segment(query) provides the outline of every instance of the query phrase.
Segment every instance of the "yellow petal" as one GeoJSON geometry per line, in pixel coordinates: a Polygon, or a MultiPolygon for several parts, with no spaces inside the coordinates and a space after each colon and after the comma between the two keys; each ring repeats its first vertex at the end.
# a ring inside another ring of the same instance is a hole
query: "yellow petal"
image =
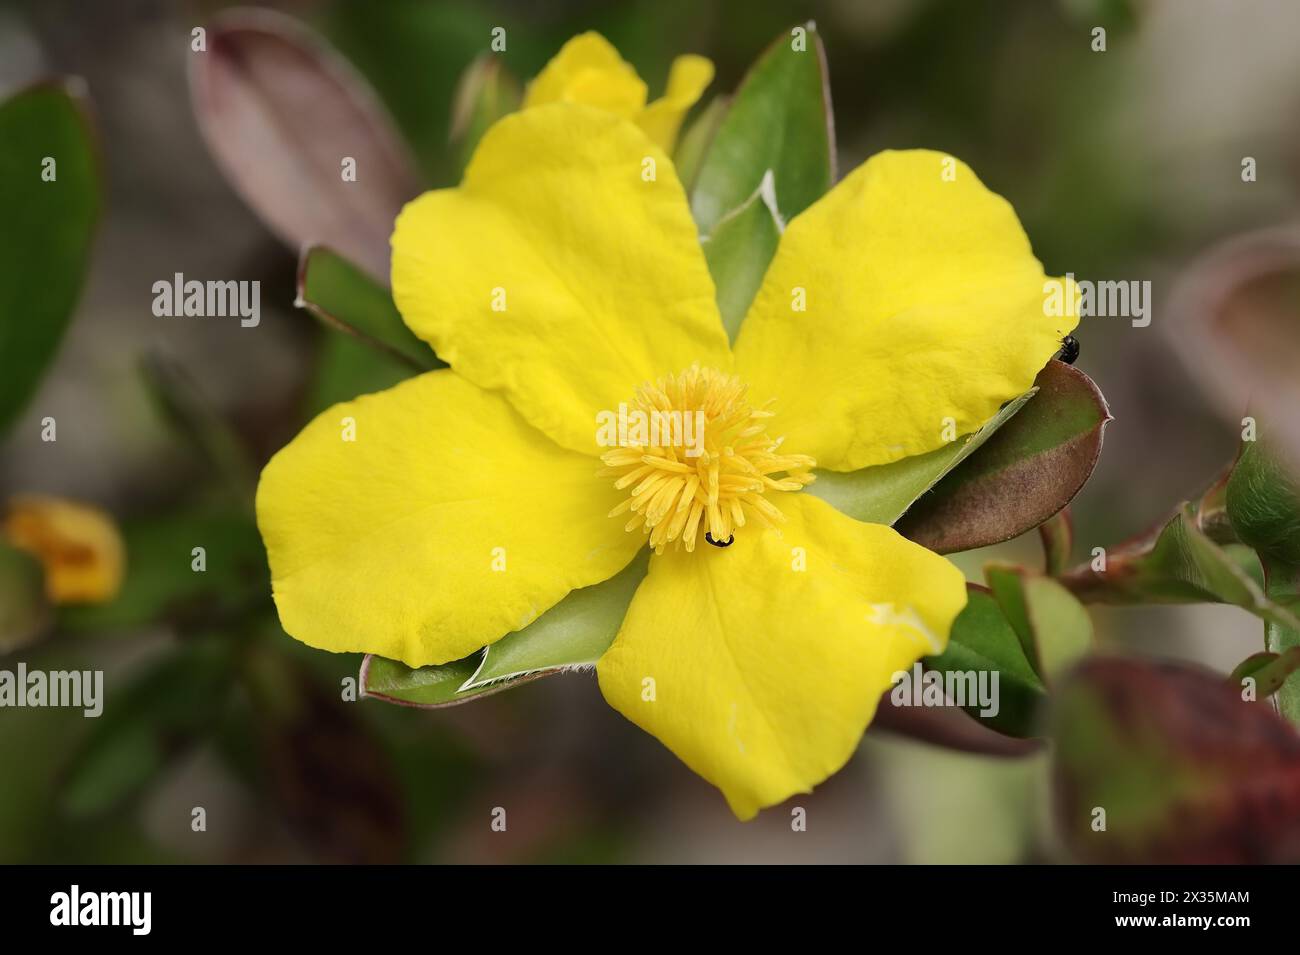
{"type": "Polygon", "coordinates": [[[856,522],[808,494],[782,494],[776,499],[788,519],[780,531],[738,532],[730,548],[698,548],[694,554],[670,551],[652,558],[649,574],[639,587],[617,640],[598,663],[599,684],[608,703],[659,739],[696,772],[722,790],[736,816],[745,819],[795,793],[805,792],[840,769],[855,749],[894,673],[945,647],[950,624],[966,602],[964,578],[951,564],[883,526],[856,522]]]}
{"type": "Polygon", "coordinates": [[[529,85],[523,105],[524,109],[556,102],[580,103],[612,112],[625,118],[634,118],[646,104],[647,88],[633,67],[624,61],[614,46],[597,32],[587,32],[571,38],[529,85]]]}
{"type": "Polygon", "coordinates": [[[1009,203],[986,189],[966,165],[937,152],[884,152],[867,161],[789,225],[736,341],[736,368],[758,394],[777,394],[781,425],[791,444],[832,470],[852,470],[934,450],[952,435],[973,432],[1008,400],[1026,391],[1078,319],[1048,314],[1044,274],[1009,203]]]}
{"type": "Polygon", "coordinates": [[[416,666],[455,660],[528,624],[571,591],[609,578],[629,562],[642,541],[605,516],[619,496],[596,475],[590,458],[561,449],[529,426],[501,399],[444,370],[415,377],[389,390],[335,406],[320,415],[266,465],[257,491],[257,518],[269,555],[274,595],[285,631],[303,642],[330,651],[372,652],[416,666]]]}
{"type": "Polygon", "coordinates": [[[688,54],[676,58],[671,68],[665,95],[647,106],[637,119],[637,124],[666,152],[672,153],[684,116],[698,100],[714,77],[714,67],[711,61],[704,57],[688,54]]]}
{"type": "Polygon", "coordinates": [[[684,194],[668,158],[632,124],[585,106],[554,104],[506,116],[485,135],[459,188],[429,192],[407,206],[397,220],[393,241],[393,296],[407,324],[460,374],[484,388],[503,392],[530,423],[567,448],[595,454],[596,414],[617,409],[641,383],[698,362],[725,370],[731,361],[710,278],[684,194]]]}
{"type": "Polygon", "coordinates": [[[113,598],[120,589],[125,567],[125,549],[116,525],[108,515],[98,509],[56,497],[37,495],[19,495],[10,500],[2,525],[3,534],[13,546],[27,551],[38,559],[44,569],[46,593],[51,602],[58,604],[104,602],[113,598]]]}

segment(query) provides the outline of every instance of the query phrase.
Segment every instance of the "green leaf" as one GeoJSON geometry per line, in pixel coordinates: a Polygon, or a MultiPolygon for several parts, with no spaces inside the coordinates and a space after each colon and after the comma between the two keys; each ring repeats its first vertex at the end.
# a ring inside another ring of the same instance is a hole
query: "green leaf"
{"type": "Polygon", "coordinates": [[[99,209],[100,183],[92,135],[79,90],[80,80],[32,86],[0,104],[0,276],[0,354],[4,359],[4,373],[0,377],[0,434],[4,433],[32,397],[69,323],[87,271],[92,236],[99,209]]]}
{"type": "Polygon", "coordinates": [[[1264,699],[1275,693],[1283,686],[1290,675],[1300,669],[1300,647],[1291,647],[1282,653],[1264,652],[1253,654],[1235,668],[1228,681],[1229,685],[1244,690],[1244,683],[1247,678],[1254,680],[1253,699],[1264,699]]]}
{"type": "Polygon", "coordinates": [[[615,577],[601,584],[576,590],[525,629],[508,635],[485,649],[483,661],[470,683],[470,687],[542,671],[552,672],[571,667],[593,666],[613,642],[637,587],[648,571],[649,553],[647,549],[615,577]]]}
{"type": "Polygon", "coordinates": [[[1239,539],[1257,550],[1263,558],[1282,566],[1300,567],[1300,484],[1287,470],[1280,455],[1264,440],[1243,443],[1241,453],[1226,483],[1225,502],[1229,518],[1239,539]]]}
{"type": "MultiPolygon", "coordinates": [[[[1300,485],[1283,463],[1281,456],[1268,442],[1262,441],[1245,443],[1226,485],[1225,500],[1229,519],[1238,537],[1258,550],[1264,568],[1266,597],[1292,611],[1292,617],[1300,616],[1300,485]]],[[[1269,651],[1290,659],[1291,652],[1300,646],[1300,628],[1285,620],[1266,618],[1265,644],[1269,651]]],[[[1292,670],[1276,696],[1280,710],[1294,725],[1300,725],[1300,673],[1292,670]]]]}
{"type": "Polygon", "coordinates": [[[390,355],[349,335],[328,335],[321,341],[305,402],[307,416],[312,417],[338,403],[351,400],[360,395],[386,390],[412,377],[413,373],[408,365],[394,360],[390,355]]]}
{"type": "Polygon", "coordinates": [[[415,668],[370,654],[364,661],[359,682],[365,695],[400,704],[429,707],[453,705],[548,674],[594,665],[614,640],[636,588],[647,571],[649,559],[647,550],[612,579],[571,593],[527,627],[463,659],[448,664],[415,668]]]}
{"type": "Polygon", "coordinates": [[[0,657],[32,644],[44,633],[50,620],[50,608],[45,594],[43,568],[37,559],[26,552],[9,546],[0,537],[0,657]]]}
{"type": "Polygon", "coordinates": [[[299,262],[296,305],[305,309],[329,327],[352,336],[359,341],[384,352],[386,357],[405,366],[407,375],[446,366],[434,354],[431,348],[406,327],[394,304],[390,292],[334,251],[321,245],[304,248],[299,262]]]}
{"type": "Polygon", "coordinates": [[[174,648],[163,662],[156,664],[114,696],[75,759],[65,784],[60,790],[61,805],[73,816],[92,815],[111,809],[150,782],[176,755],[195,742],[202,730],[214,724],[232,685],[229,648],[221,639],[208,639],[174,648]]]}
{"type": "Polygon", "coordinates": [[[498,55],[486,52],[479,55],[462,73],[454,93],[449,141],[457,149],[459,170],[463,172],[484,133],[499,119],[519,108],[523,95],[522,85],[504,66],[498,55]]]}
{"type": "Polygon", "coordinates": [[[723,96],[713,97],[709,103],[690,124],[680,138],[673,158],[679,179],[689,194],[693,191],[693,187],[703,161],[730,103],[730,98],[723,96]]]}
{"type": "Polygon", "coordinates": [[[506,683],[473,691],[460,692],[463,686],[471,680],[481,661],[482,651],[480,650],[460,660],[441,665],[412,668],[400,662],[370,654],[364,658],[358,681],[364,696],[395,704],[428,708],[437,708],[454,705],[507,688],[510,684],[506,683]]]}
{"type": "Polygon", "coordinates": [[[817,480],[807,489],[849,516],[865,522],[894,525],[915,501],[984,444],[1036,394],[1036,388],[1009,402],[977,431],[936,450],[892,463],[849,472],[817,471],[817,480]]]}
{"type": "Polygon", "coordinates": [[[1090,477],[1100,453],[1105,425],[1111,420],[1104,398],[1089,377],[1072,366],[1052,360],[1036,378],[1037,396],[973,456],[920,499],[897,524],[901,534],[941,554],[969,550],[1006,541],[1038,526],[1066,507],[1090,477]]]}
{"type": "Polygon", "coordinates": [[[834,181],[834,133],[824,49],[815,25],[811,23],[780,36],[751,69],[738,90],[707,151],[694,184],[691,209],[702,234],[707,234],[731,211],[741,206],[759,187],[767,171],[772,171],[781,220],[788,222],[828,191],[834,181]],[[804,32],[804,47],[796,50],[798,30],[804,32]]]}
{"type": "Polygon", "coordinates": [[[202,624],[212,618],[267,599],[265,592],[269,573],[261,540],[251,516],[222,509],[200,509],[163,514],[123,522],[122,530],[126,551],[126,575],[117,598],[105,604],[69,606],[59,609],[58,625],[64,630],[95,631],[130,629],[168,620],[184,624],[202,624]],[[204,571],[195,571],[195,547],[204,547],[204,571]]]}
{"type": "Polygon", "coordinates": [[[705,257],[716,288],[716,295],[724,326],[730,339],[734,341],[751,302],[759,289],[768,266],[776,251],[782,229],[778,217],[770,172],[765,174],[760,186],[743,205],[727,214],[702,241],[705,257]]]}
{"type": "Polygon", "coordinates": [[[1056,692],[1053,723],[1056,759],[1054,769],[1061,829],[1070,848],[1082,861],[1110,863],[1248,863],[1295,862],[1300,834],[1300,736],[1268,707],[1246,702],[1219,675],[1191,665],[1093,657],[1081,664],[1056,692]],[[1104,828],[1098,825],[1098,809],[1104,811],[1104,828]]]}
{"type": "Polygon", "coordinates": [[[1094,638],[1092,623],[1087,611],[1071,593],[1054,579],[1012,565],[990,564],[986,569],[986,578],[994,598],[1019,639],[1027,659],[1042,679],[1049,683],[1085,655],[1092,646],[1094,638]]]}
{"type": "Polygon", "coordinates": [[[990,592],[974,585],[968,585],[968,603],[953,623],[947,648],[942,654],[924,659],[924,667],[944,673],[979,673],[985,671],[997,674],[997,713],[982,717],[978,704],[964,707],[972,717],[1004,734],[1019,737],[1037,736],[1038,713],[1046,696],[1045,686],[1029,663],[1019,638],[990,592]]]}
{"type": "Polygon", "coordinates": [[[1250,549],[1239,545],[1218,546],[1197,528],[1192,507],[1186,503],[1153,539],[1149,536],[1105,555],[1104,569],[1093,569],[1094,562],[1079,566],[1059,579],[1084,602],[1115,604],[1217,602],[1235,605],[1279,626],[1300,630],[1300,624],[1293,612],[1264,593],[1258,559],[1250,549]]]}

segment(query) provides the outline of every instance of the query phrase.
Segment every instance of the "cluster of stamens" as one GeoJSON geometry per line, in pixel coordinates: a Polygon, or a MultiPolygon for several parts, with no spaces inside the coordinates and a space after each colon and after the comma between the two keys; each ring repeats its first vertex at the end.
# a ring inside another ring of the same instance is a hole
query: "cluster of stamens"
{"type": "Polygon", "coordinates": [[[772,400],[755,409],[747,402],[747,386],[734,376],[695,365],[686,370],[640,386],[629,405],[640,421],[660,422],[638,444],[636,438],[603,454],[601,476],[615,477],[615,488],[628,490],[629,497],[609,512],[610,517],[631,513],[625,529],[630,532],[640,529],[658,554],[669,544],[693,551],[700,537],[720,547],[730,544],[736,531],[752,520],[768,528],[784,522],[784,514],[765,497],[767,491],[796,491],[813,482],[814,459],[806,455],[780,453],[782,438],[773,439],[766,433],[772,400]],[[682,423],[668,439],[669,423],[682,423]],[[691,422],[702,423],[702,434],[691,422]]]}

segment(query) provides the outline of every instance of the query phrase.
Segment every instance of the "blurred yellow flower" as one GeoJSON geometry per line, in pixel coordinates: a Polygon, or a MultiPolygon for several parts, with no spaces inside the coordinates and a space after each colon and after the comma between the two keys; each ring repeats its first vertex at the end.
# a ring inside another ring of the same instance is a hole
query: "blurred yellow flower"
{"type": "Polygon", "coordinates": [[[665,96],[647,105],[647,87],[636,71],[602,35],[589,31],[571,39],[529,85],[523,105],[524,109],[556,102],[580,103],[610,112],[633,121],[665,152],[671,154],[684,116],[697,101],[714,76],[714,65],[707,58],[690,54],[677,57],[671,66],[665,96]]]}
{"type": "Polygon", "coordinates": [[[61,604],[105,602],[115,597],[120,588],[125,569],[125,549],[116,525],[108,515],[95,508],[56,497],[41,495],[19,495],[10,499],[0,529],[11,544],[34,555],[43,567],[46,593],[52,603],[61,604]]]}

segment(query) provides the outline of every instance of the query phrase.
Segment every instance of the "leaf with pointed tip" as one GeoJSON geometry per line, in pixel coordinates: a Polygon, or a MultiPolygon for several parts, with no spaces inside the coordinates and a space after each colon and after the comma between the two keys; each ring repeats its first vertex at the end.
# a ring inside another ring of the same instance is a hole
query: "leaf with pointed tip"
{"type": "Polygon", "coordinates": [[[1057,691],[1052,724],[1055,747],[1054,779],[1061,830],[1074,853],[1084,861],[1111,863],[1263,863],[1300,861],[1300,736],[1268,707],[1247,702],[1217,674],[1190,665],[1095,657],[1083,662],[1057,691]],[[1104,828],[1095,827],[1098,809],[1105,810],[1104,828]]]}
{"type": "Polygon", "coordinates": [[[597,585],[576,590],[525,629],[511,634],[485,649],[483,661],[468,685],[472,688],[500,680],[514,678],[537,672],[594,665],[613,642],[637,587],[648,571],[649,553],[647,549],[614,578],[597,585]]]}
{"type": "Polygon", "coordinates": [[[616,637],[629,603],[648,566],[648,551],[610,580],[574,591],[524,629],[509,634],[483,650],[449,664],[414,668],[375,655],[366,656],[359,681],[365,695],[404,705],[434,707],[453,705],[539,677],[569,669],[594,665],[616,637]]]}
{"type": "Polygon", "coordinates": [[[331,249],[320,245],[303,248],[298,270],[296,305],[305,309],[327,326],[350,335],[401,363],[413,373],[446,366],[435,355],[429,345],[415,335],[403,321],[387,288],[376,283],[355,266],[331,249]]]}
{"type": "Polygon", "coordinates": [[[1047,692],[1044,684],[1030,664],[1020,640],[991,592],[984,588],[968,584],[968,603],[953,623],[947,648],[941,655],[924,658],[924,668],[944,673],[967,674],[997,673],[995,702],[996,712],[982,716],[980,710],[986,708],[975,702],[963,707],[971,717],[1003,734],[1018,737],[1030,737],[1038,734],[1038,717],[1047,692]]]}
{"type": "Polygon", "coordinates": [[[984,444],[1036,394],[1036,388],[1003,406],[996,415],[975,432],[936,450],[891,463],[850,472],[817,471],[817,479],[807,490],[831,504],[846,515],[865,522],[892,525],[902,517],[914,502],[984,444]]]}
{"type": "Polygon", "coordinates": [[[1235,605],[1278,625],[1300,630],[1300,622],[1291,610],[1265,595],[1258,557],[1249,548],[1239,545],[1218,546],[1197,528],[1191,505],[1184,504],[1158,534],[1106,555],[1104,571],[1094,570],[1091,564],[1080,565],[1058,579],[1084,602],[1115,604],[1220,602],[1235,605]]]}
{"type": "Polygon", "coordinates": [[[733,343],[748,309],[762,282],[768,266],[775,254],[781,233],[781,226],[778,222],[772,176],[769,170],[758,188],[742,206],[727,214],[701,242],[716,289],[716,296],[725,329],[733,343]]]}
{"type": "Polygon", "coordinates": [[[415,668],[370,653],[364,658],[360,672],[359,683],[363,696],[401,705],[428,708],[439,708],[469,701],[488,692],[506,688],[509,684],[472,691],[461,692],[462,687],[471,679],[481,660],[482,650],[460,660],[445,664],[415,668]]]}
{"type": "Polygon", "coordinates": [[[87,270],[93,233],[100,205],[100,179],[86,109],[79,92],[80,80],[35,85],[0,103],[0,247],[0,353],[5,363],[0,379],[0,434],[4,433],[32,397],[68,326],[87,270]]]}
{"type": "Polygon", "coordinates": [[[386,285],[389,271],[389,238],[400,207],[422,190],[414,163],[380,103],[361,76],[305,25],[272,11],[239,9],[217,15],[207,32],[207,51],[190,53],[190,80],[195,114],[213,157],[242,197],[272,231],[295,250],[309,243],[326,243],[386,285]],[[354,167],[355,178],[344,174],[354,167]]]}
{"type": "Polygon", "coordinates": [[[1038,392],[1025,408],[989,439],[982,448],[920,498],[896,526],[902,535],[939,553],[952,553],[1000,543],[1037,527],[1066,507],[1090,477],[1101,451],[1104,429],[1111,418],[1104,398],[1088,376],[1072,366],[1053,360],[1040,373],[1035,382],[1038,392]]]}
{"type": "Polygon", "coordinates": [[[752,66],[723,117],[700,166],[691,197],[692,211],[701,233],[708,234],[728,212],[741,206],[758,188],[766,172],[773,172],[781,220],[788,222],[828,191],[834,181],[834,131],[824,49],[815,24],[809,23],[780,36],[752,66]]]}

